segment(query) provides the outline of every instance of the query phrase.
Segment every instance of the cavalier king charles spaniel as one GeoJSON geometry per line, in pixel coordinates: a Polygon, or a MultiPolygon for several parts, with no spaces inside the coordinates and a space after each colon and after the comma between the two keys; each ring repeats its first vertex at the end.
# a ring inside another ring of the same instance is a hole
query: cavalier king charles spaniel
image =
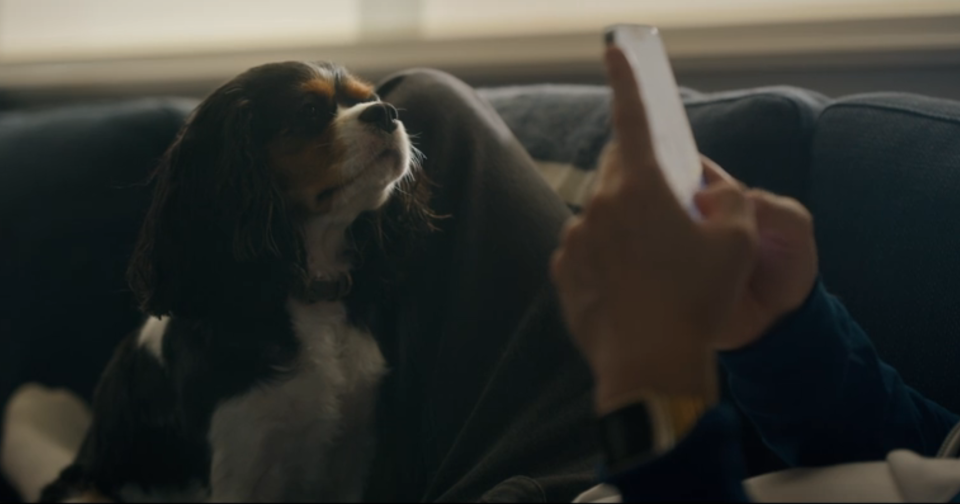
{"type": "Polygon", "coordinates": [[[255,67],[217,89],[195,109],[155,173],[155,193],[128,270],[130,284],[148,318],[140,329],[120,344],[94,395],[93,423],[76,459],[43,493],[42,501],[144,500],[283,501],[358,501],[374,452],[374,419],[379,385],[386,372],[385,360],[373,335],[347,311],[352,269],[358,268],[355,223],[365,219],[382,235],[385,206],[429,215],[413,173],[419,157],[393,105],[382,102],[371,87],[333,64],[286,62],[255,67]]]}

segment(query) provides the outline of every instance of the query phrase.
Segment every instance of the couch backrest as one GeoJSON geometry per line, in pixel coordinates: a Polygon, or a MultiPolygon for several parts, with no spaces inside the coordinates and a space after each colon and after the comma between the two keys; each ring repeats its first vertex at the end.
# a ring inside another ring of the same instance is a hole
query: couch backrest
{"type": "Polygon", "coordinates": [[[811,137],[819,115],[829,100],[815,92],[784,86],[749,90],[686,96],[685,103],[688,116],[701,152],[713,159],[744,183],[804,201],[809,167],[811,137]]]}
{"type": "Polygon", "coordinates": [[[837,294],[874,341],[882,357],[899,370],[907,383],[954,411],[960,411],[960,205],[960,103],[902,94],[874,94],[847,98],[834,102],[821,115],[814,135],[808,201],[815,218],[822,274],[828,289],[837,294]]]}
{"type": "MultiPolygon", "coordinates": [[[[808,175],[810,143],[817,117],[828,101],[822,95],[801,89],[782,86],[742,91],[704,94],[684,89],[681,94],[700,150],[750,185],[803,199],[808,175]]],[[[591,179],[587,174],[595,169],[601,150],[610,137],[610,96],[607,88],[595,86],[542,85],[480,90],[481,95],[490,102],[541,168],[548,179],[571,204],[580,204],[586,192],[565,186],[569,182],[589,184],[591,179]],[[568,173],[557,174],[558,165],[568,165],[568,173]]]]}
{"type": "Polygon", "coordinates": [[[68,384],[88,397],[118,339],[136,327],[141,320],[124,280],[124,270],[149,199],[148,174],[174,138],[192,104],[168,100],[141,100],[109,105],[90,105],[27,113],[7,113],[0,117],[0,292],[0,354],[21,356],[16,365],[0,368],[0,404],[4,404],[12,386],[24,380],[38,380],[55,386],[68,384]]]}

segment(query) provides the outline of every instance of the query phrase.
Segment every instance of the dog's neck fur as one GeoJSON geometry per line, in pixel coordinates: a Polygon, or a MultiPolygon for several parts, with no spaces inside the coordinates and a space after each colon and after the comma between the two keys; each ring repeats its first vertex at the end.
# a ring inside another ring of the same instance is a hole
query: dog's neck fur
{"type": "Polygon", "coordinates": [[[329,219],[322,217],[314,217],[305,222],[305,233],[309,272],[312,279],[331,279],[348,272],[352,266],[345,253],[347,249],[347,231],[353,219],[329,219]]]}
{"type": "MultiPolygon", "coordinates": [[[[380,381],[386,372],[386,363],[376,340],[368,330],[352,324],[343,300],[304,301],[292,295],[286,305],[297,354],[293,360],[278,365],[286,371],[282,378],[270,380],[219,404],[211,417],[209,434],[212,456],[210,502],[248,502],[252,500],[360,502],[374,451],[374,416],[380,381]]],[[[313,278],[329,279],[347,273],[352,266],[347,253],[350,245],[347,230],[352,221],[315,217],[305,222],[304,233],[309,272],[313,278]]]]}

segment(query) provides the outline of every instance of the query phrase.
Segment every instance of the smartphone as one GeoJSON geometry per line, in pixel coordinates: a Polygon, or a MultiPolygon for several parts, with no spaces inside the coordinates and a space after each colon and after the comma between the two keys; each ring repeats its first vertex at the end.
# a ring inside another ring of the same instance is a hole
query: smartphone
{"type": "Polygon", "coordinates": [[[695,193],[703,186],[702,162],[696,144],[665,48],[657,28],[651,25],[613,25],[605,30],[606,45],[619,47],[626,56],[634,72],[645,107],[655,155],[669,185],[682,205],[694,216],[699,216],[693,201],[695,193]]]}

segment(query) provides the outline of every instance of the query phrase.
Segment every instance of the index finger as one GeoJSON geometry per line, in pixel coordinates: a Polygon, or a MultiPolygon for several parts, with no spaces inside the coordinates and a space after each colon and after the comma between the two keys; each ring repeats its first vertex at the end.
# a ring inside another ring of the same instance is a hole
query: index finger
{"type": "Polygon", "coordinates": [[[609,47],[605,54],[605,59],[609,82],[613,92],[613,127],[622,149],[622,154],[627,165],[644,169],[657,168],[646,111],[633,70],[624,53],[618,47],[609,47]]]}

